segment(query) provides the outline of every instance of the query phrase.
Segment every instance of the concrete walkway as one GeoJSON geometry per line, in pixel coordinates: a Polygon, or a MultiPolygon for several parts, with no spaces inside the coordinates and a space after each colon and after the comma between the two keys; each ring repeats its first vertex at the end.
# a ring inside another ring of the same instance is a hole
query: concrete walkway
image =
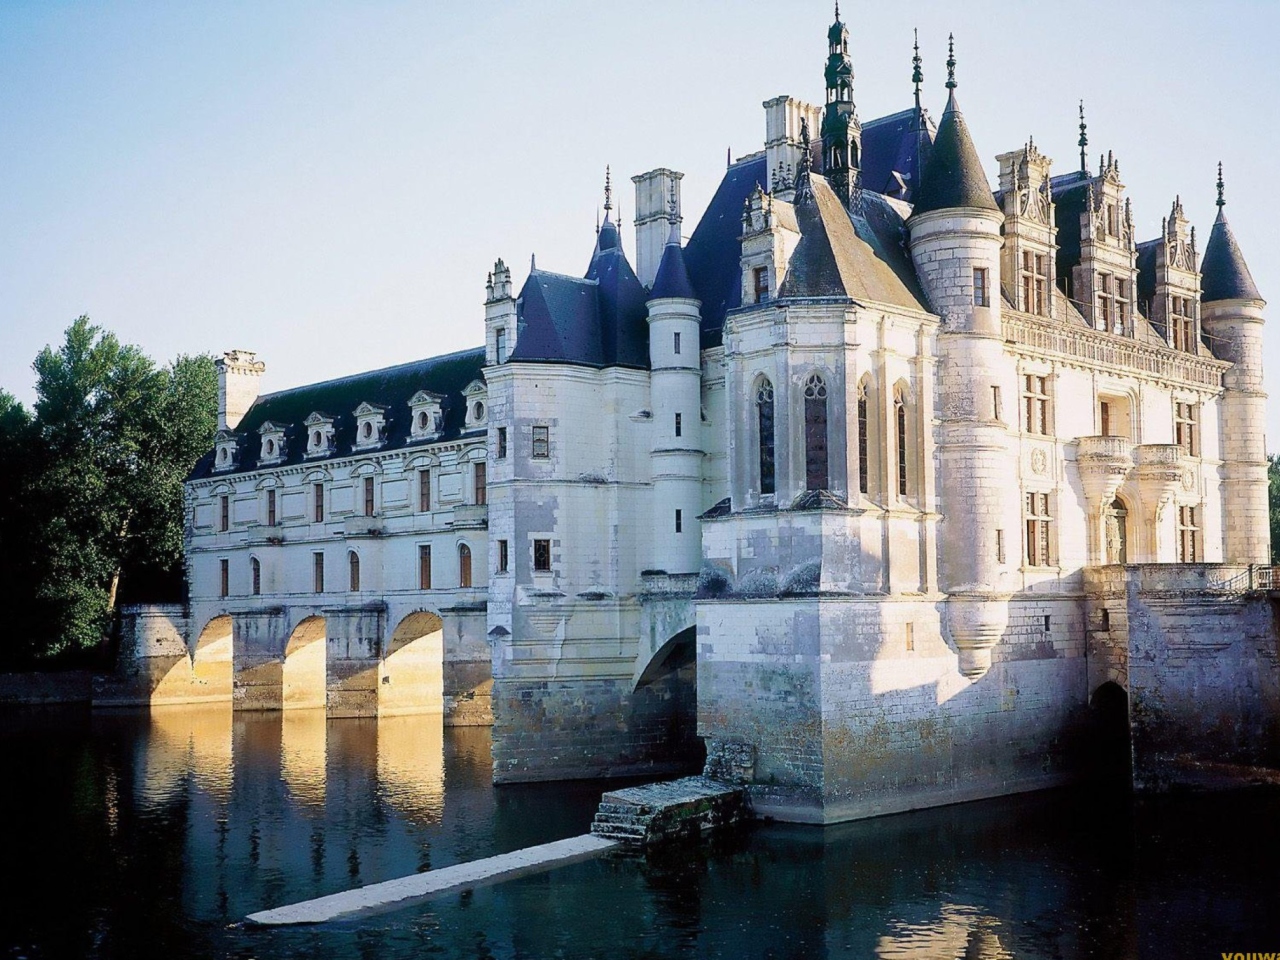
{"type": "Polygon", "coordinates": [[[380,909],[418,899],[484,885],[590,858],[617,846],[613,841],[590,835],[584,835],[527,848],[496,856],[412,875],[249,915],[246,921],[261,925],[280,925],[321,923],[359,912],[380,909]]]}

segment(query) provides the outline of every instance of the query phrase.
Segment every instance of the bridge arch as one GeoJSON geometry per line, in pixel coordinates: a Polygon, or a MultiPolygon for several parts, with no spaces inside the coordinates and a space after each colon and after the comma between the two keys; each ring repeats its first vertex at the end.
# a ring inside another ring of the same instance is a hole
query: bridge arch
{"type": "Polygon", "coordinates": [[[286,643],[282,667],[282,682],[281,701],[284,709],[292,709],[324,707],[326,703],[326,621],[322,615],[312,615],[303,619],[295,626],[286,643]]]}
{"type": "Polygon", "coordinates": [[[202,698],[230,699],[232,694],[233,668],[233,624],[231,616],[224,612],[213,617],[203,626],[191,649],[191,671],[193,692],[202,698]]]}
{"type": "Polygon", "coordinates": [[[1107,681],[1096,689],[1089,700],[1093,732],[1092,755],[1094,772],[1098,780],[1109,786],[1126,789],[1132,782],[1132,747],[1129,693],[1115,681],[1107,681]]]}
{"type": "Polygon", "coordinates": [[[433,611],[420,609],[409,613],[400,620],[389,635],[379,664],[378,701],[378,715],[427,714],[443,713],[444,625],[441,615],[433,611]]]}

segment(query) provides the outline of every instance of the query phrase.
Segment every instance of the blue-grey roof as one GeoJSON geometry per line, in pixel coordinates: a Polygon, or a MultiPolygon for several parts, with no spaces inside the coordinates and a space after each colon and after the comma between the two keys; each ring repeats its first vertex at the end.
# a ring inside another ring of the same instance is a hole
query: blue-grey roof
{"type": "Polygon", "coordinates": [[[1057,238],[1056,270],[1059,284],[1065,289],[1066,282],[1072,275],[1073,267],[1080,263],[1082,238],[1081,216],[1086,212],[1090,177],[1081,170],[1051,178],[1051,190],[1055,208],[1055,223],[1058,231],[1057,238]]]}
{"type": "Polygon", "coordinates": [[[517,300],[517,339],[510,361],[563,363],[600,368],[614,366],[645,368],[649,365],[646,296],[623,251],[617,229],[606,216],[586,276],[579,278],[533,269],[517,300]]]}
{"type": "Polygon", "coordinates": [[[690,279],[683,251],[678,236],[667,241],[649,296],[650,300],[673,298],[698,299],[690,279]]]}
{"type": "Polygon", "coordinates": [[[238,441],[237,468],[213,474],[214,452],[207,453],[192,470],[189,480],[256,470],[262,441],[257,429],[267,421],[285,425],[285,460],[270,467],[303,464],[307,430],[303,422],[312,412],[322,412],[334,418],[335,436],[334,453],[326,458],[306,458],[307,463],[352,456],[356,434],[355,410],[363,401],[385,408],[385,441],[380,450],[403,448],[410,436],[411,418],[408,400],[421,389],[443,397],[441,407],[443,422],[438,440],[456,439],[464,430],[466,403],[461,391],[469,384],[481,378],[486,355],[483,347],[263,395],[251,407],[234,431],[238,441]]]}
{"type": "Polygon", "coordinates": [[[953,91],[946,107],[920,184],[915,194],[914,213],[919,214],[945,209],[970,208],[998,211],[998,207],[953,91]]]}
{"type": "Polygon", "coordinates": [[[1220,300],[1262,300],[1243,255],[1221,207],[1210,234],[1201,265],[1202,279],[1202,301],[1209,302],[1220,300]]]}
{"type": "Polygon", "coordinates": [[[932,149],[937,130],[927,112],[913,108],[868,122],[862,126],[862,188],[910,202],[932,149]]]}

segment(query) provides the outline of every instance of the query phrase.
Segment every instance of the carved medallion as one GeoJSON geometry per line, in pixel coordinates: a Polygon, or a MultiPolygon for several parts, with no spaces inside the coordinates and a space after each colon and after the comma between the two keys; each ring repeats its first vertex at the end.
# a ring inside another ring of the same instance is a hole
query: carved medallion
{"type": "Polygon", "coordinates": [[[1194,491],[1196,486],[1196,479],[1194,471],[1190,468],[1185,468],[1182,474],[1181,480],[1183,489],[1188,492],[1194,491]]]}
{"type": "Polygon", "coordinates": [[[1038,475],[1042,475],[1046,473],[1048,464],[1048,459],[1046,453],[1041,449],[1036,449],[1031,452],[1030,460],[1031,470],[1038,475]]]}

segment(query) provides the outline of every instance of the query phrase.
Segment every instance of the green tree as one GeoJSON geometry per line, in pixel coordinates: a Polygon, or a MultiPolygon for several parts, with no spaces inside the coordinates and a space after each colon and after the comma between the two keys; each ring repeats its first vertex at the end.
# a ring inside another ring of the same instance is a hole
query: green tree
{"type": "Polygon", "coordinates": [[[45,656],[96,647],[107,635],[124,587],[181,583],[183,509],[182,482],[194,462],[212,445],[216,406],[216,372],[210,357],[180,357],[169,367],[159,368],[136,347],[124,345],[82,316],[68,328],[62,346],[45,348],[35,360],[37,402],[27,447],[30,465],[21,505],[30,519],[30,541],[35,557],[35,597],[44,625],[38,651],[45,656]]]}
{"type": "Polygon", "coordinates": [[[1271,552],[1271,561],[1273,565],[1280,563],[1280,455],[1273,455],[1269,457],[1268,469],[1269,491],[1269,509],[1271,552]]]}

